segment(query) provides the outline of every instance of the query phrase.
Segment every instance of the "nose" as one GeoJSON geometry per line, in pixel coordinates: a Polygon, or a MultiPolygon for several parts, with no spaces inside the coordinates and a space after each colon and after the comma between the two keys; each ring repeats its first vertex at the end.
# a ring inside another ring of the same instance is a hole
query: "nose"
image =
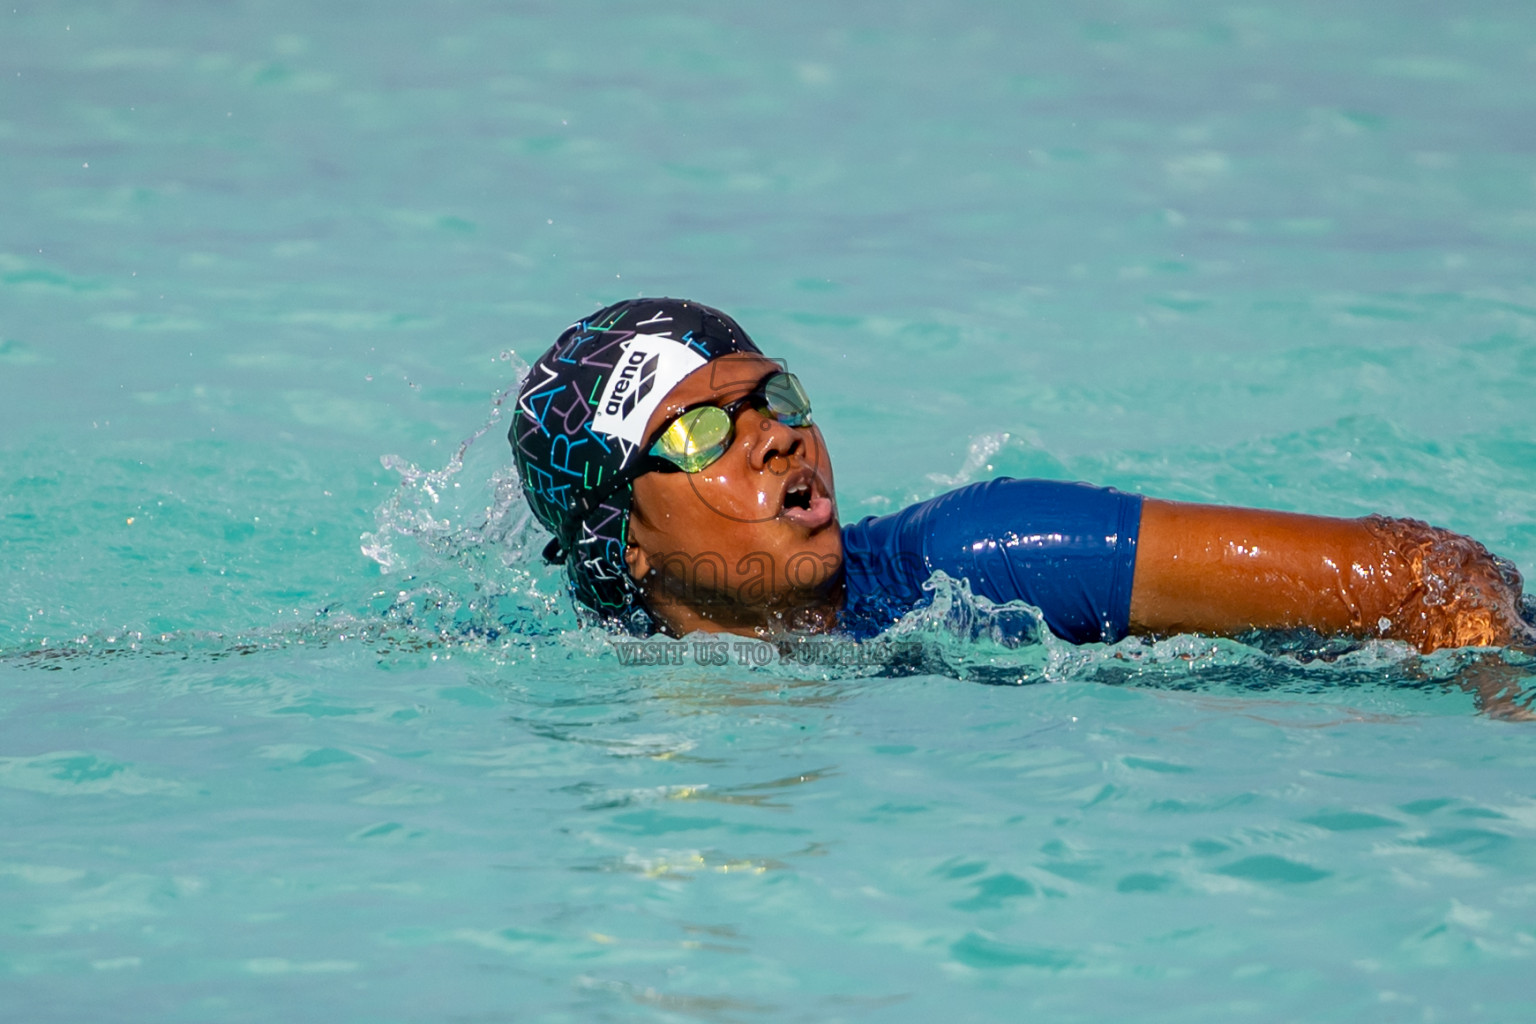
{"type": "Polygon", "coordinates": [[[798,454],[803,460],[807,447],[807,440],[802,428],[792,427],[757,409],[743,410],[742,421],[738,425],[738,433],[748,439],[748,462],[754,469],[762,470],[775,458],[788,458],[798,454]]]}

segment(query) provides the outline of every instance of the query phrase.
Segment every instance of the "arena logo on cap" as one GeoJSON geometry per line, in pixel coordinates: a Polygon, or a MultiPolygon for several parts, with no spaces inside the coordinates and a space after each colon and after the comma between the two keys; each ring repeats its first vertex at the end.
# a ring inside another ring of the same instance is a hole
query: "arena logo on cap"
{"type": "Polygon", "coordinates": [[[637,334],[624,342],[620,355],[597,403],[597,411],[592,423],[592,430],[623,440],[631,445],[639,445],[645,438],[645,429],[651,414],[676,384],[707,360],[680,342],[658,335],[637,334]]]}

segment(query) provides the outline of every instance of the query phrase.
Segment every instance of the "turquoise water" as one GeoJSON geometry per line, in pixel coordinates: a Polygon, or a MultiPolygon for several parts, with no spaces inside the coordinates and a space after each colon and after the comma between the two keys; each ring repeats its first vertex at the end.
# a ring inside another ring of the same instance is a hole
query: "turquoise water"
{"type": "Polygon", "coordinates": [[[0,20],[0,1020],[344,1021],[593,1020],[1512,1021],[1536,1018],[1527,972],[1536,952],[1536,759],[1528,726],[1478,714],[1472,660],[1370,644],[1288,652],[1190,636],[1088,649],[995,644],[985,613],[952,596],[898,628],[927,652],[918,674],[783,665],[624,667],[601,632],[579,630],[514,493],[499,396],[570,319],[628,294],[690,295],[731,311],[812,390],[849,520],[994,473],[1078,478],[1161,496],[1323,512],[1409,514],[1469,533],[1536,573],[1536,461],[1527,400],[1536,367],[1535,10],[1515,3],[841,4],[185,4],[7,4],[0,20]]]}

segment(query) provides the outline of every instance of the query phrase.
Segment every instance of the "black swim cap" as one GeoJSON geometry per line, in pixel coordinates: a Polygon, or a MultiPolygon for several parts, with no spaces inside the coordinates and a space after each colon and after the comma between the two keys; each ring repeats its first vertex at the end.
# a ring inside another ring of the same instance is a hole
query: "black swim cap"
{"type": "Polygon", "coordinates": [[[648,419],[673,387],[699,366],[726,354],[761,352],[745,332],[729,315],[698,303],[668,298],[638,298],[611,305],[570,326],[531,368],[520,389],[517,409],[509,434],[523,490],[536,517],[556,536],[544,553],[548,559],[565,563],[576,599],[600,615],[635,631],[650,627],[624,559],[633,480],[639,475],[648,419]]]}

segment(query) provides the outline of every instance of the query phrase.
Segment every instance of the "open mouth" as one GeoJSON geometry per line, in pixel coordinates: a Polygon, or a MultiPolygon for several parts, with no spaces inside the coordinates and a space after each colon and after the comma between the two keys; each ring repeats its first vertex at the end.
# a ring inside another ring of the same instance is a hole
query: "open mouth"
{"type": "Polygon", "coordinates": [[[782,502],[781,517],[787,519],[814,531],[826,525],[834,518],[834,507],[830,496],[824,493],[819,480],[811,469],[805,467],[791,474],[787,480],[782,502]]]}

